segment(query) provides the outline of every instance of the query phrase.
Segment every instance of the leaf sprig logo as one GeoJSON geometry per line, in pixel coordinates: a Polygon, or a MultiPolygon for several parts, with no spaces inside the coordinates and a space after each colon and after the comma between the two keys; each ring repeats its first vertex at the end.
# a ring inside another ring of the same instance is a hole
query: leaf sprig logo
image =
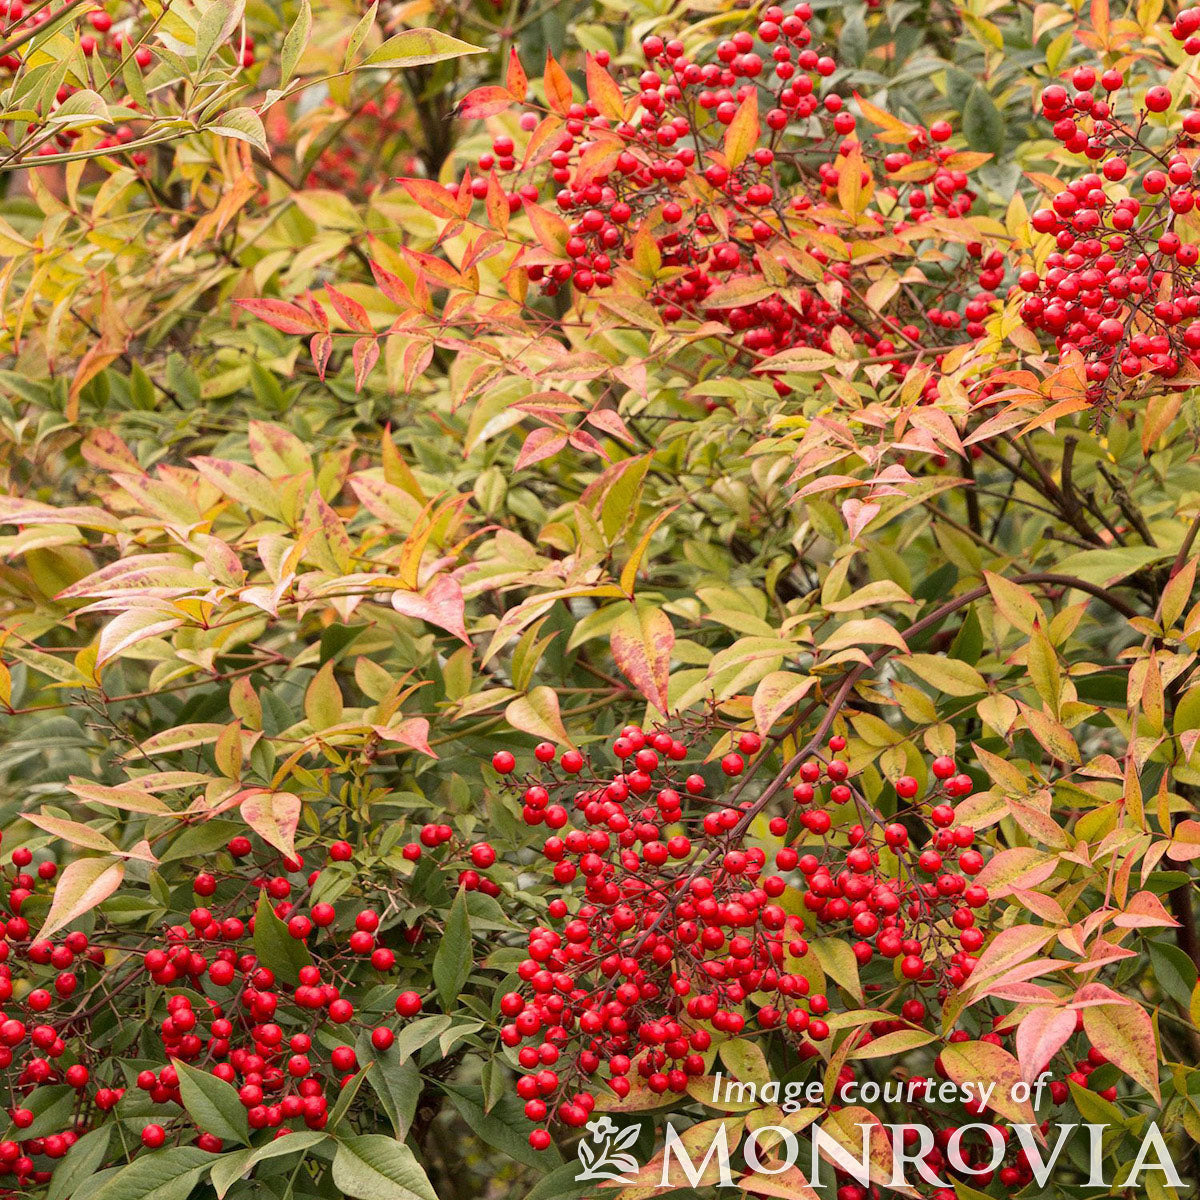
{"type": "Polygon", "coordinates": [[[606,1180],[618,1182],[635,1182],[628,1176],[635,1175],[639,1168],[637,1160],[625,1151],[637,1141],[642,1127],[639,1123],[620,1129],[606,1116],[587,1123],[586,1128],[588,1136],[580,1141],[576,1151],[583,1169],[575,1176],[576,1181],[606,1180]]]}

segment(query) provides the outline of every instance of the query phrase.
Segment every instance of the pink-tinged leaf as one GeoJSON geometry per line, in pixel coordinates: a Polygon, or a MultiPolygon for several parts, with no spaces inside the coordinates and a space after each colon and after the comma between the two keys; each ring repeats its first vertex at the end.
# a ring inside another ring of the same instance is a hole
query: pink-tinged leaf
{"type": "Polygon", "coordinates": [[[517,51],[515,47],[511,48],[506,71],[505,87],[517,101],[524,101],[527,94],[528,84],[527,74],[520,61],[517,51]]]}
{"type": "Polygon", "coordinates": [[[1054,1056],[1075,1032],[1076,1018],[1075,1012],[1071,1009],[1038,1007],[1031,1010],[1021,1020],[1016,1031],[1015,1046],[1023,1078],[1031,1083],[1046,1067],[1054,1056]]]}
{"type": "Polygon", "coordinates": [[[515,98],[506,88],[492,85],[479,87],[466,94],[456,105],[455,116],[464,119],[484,119],[504,112],[513,106],[515,98]]]}
{"type": "Polygon", "coordinates": [[[988,862],[977,878],[978,883],[988,888],[993,898],[999,898],[1009,895],[1013,890],[1034,887],[1048,879],[1058,867],[1058,856],[1030,847],[1019,847],[999,852],[988,862]]]}
{"type": "Polygon", "coordinates": [[[380,739],[398,742],[433,758],[439,757],[429,744],[428,739],[430,727],[428,719],[416,717],[400,721],[397,725],[384,726],[380,725],[371,726],[380,739]]]}
{"type": "Polygon", "coordinates": [[[329,324],[328,317],[324,308],[311,293],[305,293],[305,301],[310,311],[321,329],[327,332],[329,331],[329,324]]]}
{"type": "Polygon", "coordinates": [[[379,359],[380,351],[378,340],[373,337],[364,337],[355,340],[352,350],[352,355],[354,367],[355,391],[361,391],[367,378],[379,359]]]}
{"type": "Polygon", "coordinates": [[[1015,1084],[1022,1082],[1022,1073],[1017,1059],[1001,1047],[988,1042],[951,1043],[942,1050],[940,1060],[948,1078],[961,1085],[968,1082],[975,1086],[992,1083],[996,1085],[988,1100],[988,1107],[998,1115],[1014,1123],[1036,1125],[1036,1119],[1030,1101],[1019,1102],[1012,1099],[1012,1090],[1015,1084]]]}
{"type": "Polygon", "coordinates": [[[272,792],[263,790],[246,793],[240,803],[240,812],[247,825],[266,842],[290,859],[296,858],[295,839],[302,808],[302,801],[294,794],[283,792],[272,792]]]}
{"type": "Polygon", "coordinates": [[[471,644],[465,626],[465,605],[461,587],[453,577],[444,575],[438,577],[424,594],[405,591],[394,592],[392,596],[392,607],[403,615],[435,625],[451,633],[465,643],[471,644]]]}
{"type": "Polygon", "coordinates": [[[616,411],[609,409],[595,409],[584,418],[586,422],[612,437],[632,444],[634,439],[624,422],[616,411]]]}
{"type": "Polygon", "coordinates": [[[514,471],[519,471],[555,455],[562,451],[567,446],[567,436],[545,427],[541,427],[532,431],[526,438],[514,465],[514,471]]]}
{"type": "Polygon", "coordinates": [[[386,298],[399,307],[410,308],[414,302],[407,285],[401,277],[387,270],[372,260],[370,264],[375,282],[386,298]]]}
{"type": "Polygon", "coordinates": [[[81,858],[68,863],[61,873],[55,885],[53,898],[45,922],[36,936],[40,939],[51,935],[95,908],[115,892],[123,881],[125,870],[123,862],[108,858],[81,858]]]}
{"type": "Polygon", "coordinates": [[[1167,857],[1177,862],[1186,862],[1200,857],[1200,822],[1188,819],[1179,822],[1173,831],[1171,843],[1166,852],[1167,857]]]}
{"type": "Polygon", "coordinates": [[[319,378],[324,381],[327,367],[333,348],[332,336],[328,333],[316,333],[310,341],[310,353],[319,378]]]}
{"type": "Polygon", "coordinates": [[[319,322],[308,312],[296,305],[285,301],[267,298],[249,298],[236,300],[236,304],[281,332],[292,335],[313,333],[321,328],[319,322]]]}
{"type": "Polygon", "coordinates": [[[881,506],[875,503],[864,501],[854,498],[849,498],[841,504],[842,514],[846,524],[850,540],[855,541],[881,510],[881,506]]]}
{"type": "Polygon", "coordinates": [[[1030,924],[1022,924],[1000,931],[982,951],[972,972],[969,984],[973,987],[990,978],[997,978],[1013,967],[1030,959],[1039,953],[1053,935],[1053,931],[1042,926],[1030,924]]]}
{"type": "Polygon", "coordinates": [[[777,721],[802,700],[817,682],[817,678],[781,670],[771,672],[759,682],[752,700],[752,710],[758,731],[762,734],[767,734],[777,721]]]}
{"type": "Polygon", "coordinates": [[[571,742],[561,718],[557,694],[549,686],[537,686],[526,695],[518,697],[509,703],[505,710],[505,718],[515,729],[533,736],[571,747],[571,742]]]}
{"type": "Polygon", "coordinates": [[[163,614],[162,608],[133,608],[121,613],[104,627],[100,635],[97,651],[96,665],[99,667],[112,660],[139,643],[159,636],[181,626],[183,622],[182,618],[163,614]]]}
{"type": "Polygon", "coordinates": [[[326,284],[325,292],[334,309],[343,320],[356,332],[369,333],[373,331],[368,315],[364,307],[357,301],[333,287],[326,284]]]}
{"type": "Polygon", "coordinates": [[[609,458],[598,441],[588,432],[580,428],[576,428],[568,436],[568,443],[574,448],[584,453],[595,454],[607,460],[609,458]]]}
{"type": "Polygon", "coordinates": [[[1176,927],[1180,924],[1167,910],[1157,896],[1147,891],[1139,891],[1130,898],[1123,912],[1114,917],[1114,925],[1121,928],[1176,927]]]}
{"type": "Polygon", "coordinates": [[[1158,1054],[1152,1019],[1144,1009],[1133,1001],[1122,999],[1122,1003],[1091,1006],[1083,1008],[1084,1031],[1092,1046],[1105,1055],[1111,1063],[1143,1087],[1161,1104],[1161,1095],[1158,1076],[1158,1054]]]}
{"type": "Polygon", "coordinates": [[[628,607],[611,629],[610,644],[614,660],[622,672],[645,698],[665,715],[668,711],[668,690],[671,654],[675,640],[672,623],[665,612],[648,604],[638,604],[628,607]]]}

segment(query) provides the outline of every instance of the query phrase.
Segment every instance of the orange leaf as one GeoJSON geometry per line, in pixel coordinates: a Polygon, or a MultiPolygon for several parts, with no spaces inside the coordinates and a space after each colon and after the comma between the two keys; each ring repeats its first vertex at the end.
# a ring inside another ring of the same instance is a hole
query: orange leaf
{"type": "Polygon", "coordinates": [[[624,120],[624,99],[617,83],[603,66],[589,53],[586,59],[586,81],[588,97],[603,116],[619,121],[624,120]]]}
{"type": "Polygon", "coordinates": [[[510,49],[510,55],[506,75],[506,88],[517,101],[524,101],[526,97],[528,84],[527,75],[519,59],[515,47],[510,49]]]}
{"type": "Polygon", "coordinates": [[[543,80],[546,99],[550,108],[561,115],[565,115],[574,100],[570,78],[548,50],[543,80]]]}

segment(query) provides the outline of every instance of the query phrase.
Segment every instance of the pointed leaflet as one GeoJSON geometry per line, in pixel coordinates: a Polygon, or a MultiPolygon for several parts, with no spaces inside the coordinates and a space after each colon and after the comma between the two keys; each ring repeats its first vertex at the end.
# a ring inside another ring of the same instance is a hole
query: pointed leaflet
{"type": "Polygon", "coordinates": [[[543,79],[547,104],[555,112],[565,116],[574,99],[569,77],[551,53],[547,50],[547,58],[543,79]]]}
{"type": "Polygon", "coordinates": [[[400,67],[422,65],[485,52],[481,48],[430,28],[414,28],[402,32],[390,38],[363,60],[359,68],[400,67]]]}
{"type": "Polygon", "coordinates": [[[510,702],[505,711],[505,717],[509,724],[520,731],[570,747],[572,744],[562,722],[557,695],[549,686],[539,686],[532,689],[529,693],[510,702]]]}
{"type": "Polygon", "coordinates": [[[455,107],[455,115],[461,119],[476,120],[498,115],[513,106],[514,98],[507,88],[491,85],[474,89],[462,98],[455,107]]]}
{"type": "Polygon", "coordinates": [[[439,576],[423,595],[414,592],[398,591],[392,594],[392,605],[395,610],[405,616],[424,621],[442,628],[469,645],[470,640],[465,627],[465,604],[461,587],[452,576],[439,576]]]}
{"type": "Polygon", "coordinates": [[[1026,1082],[1034,1081],[1055,1055],[1075,1032],[1076,1018],[1075,1012],[1069,1009],[1037,1007],[1030,1010],[1021,1020],[1016,1031],[1015,1045],[1022,1075],[1026,1082]]]}
{"type": "Polygon", "coordinates": [[[281,332],[293,335],[310,333],[320,330],[320,325],[310,313],[296,305],[285,301],[267,298],[250,298],[235,301],[236,304],[281,332]]]}
{"type": "Polygon", "coordinates": [[[357,1135],[339,1139],[332,1167],[332,1177],[335,1188],[345,1195],[362,1200],[438,1200],[433,1187],[409,1148],[401,1141],[379,1134],[357,1135]]]}
{"type": "Polygon", "coordinates": [[[661,609],[640,602],[626,609],[613,627],[609,638],[613,657],[622,672],[645,698],[664,714],[668,712],[668,689],[671,654],[675,639],[673,627],[669,618],[661,609]]]}
{"type": "Polygon", "coordinates": [[[775,723],[807,694],[817,682],[816,678],[781,670],[772,672],[763,678],[759,683],[752,701],[752,710],[758,730],[763,734],[768,733],[775,723]]]}
{"type": "Polygon", "coordinates": [[[517,101],[524,101],[527,94],[528,84],[527,75],[520,61],[516,48],[511,48],[507,67],[505,84],[507,89],[517,101]]]}
{"type": "Polygon", "coordinates": [[[237,1090],[229,1083],[207,1072],[190,1066],[176,1059],[171,1059],[179,1077],[179,1088],[183,1105],[200,1131],[211,1134],[224,1140],[248,1143],[249,1130],[246,1110],[239,1098],[237,1090]]]}
{"type": "Polygon", "coordinates": [[[444,1006],[449,1007],[456,1002],[473,966],[473,948],[465,889],[461,888],[456,894],[445,923],[443,934],[433,959],[432,972],[436,988],[444,1006]]]}
{"type": "MultiPolygon", "coordinates": [[[[1083,1009],[1084,1030],[1091,1044],[1108,1058],[1110,1062],[1142,1086],[1161,1103],[1161,1095],[1158,1076],[1158,1055],[1152,1019],[1142,1007],[1133,1001],[1121,1003],[1090,1005],[1083,1009]]],[[[1101,985],[1086,985],[1076,993],[1075,1001],[1088,1000],[1093,988],[1100,987],[1104,993],[1109,991],[1101,985]]]]}
{"type": "Polygon", "coordinates": [[[724,151],[726,159],[726,165],[731,171],[740,166],[757,144],[760,132],[757,91],[755,88],[742,102],[727,129],[724,136],[724,151]]]}
{"type": "Polygon", "coordinates": [[[1015,1123],[1036,1124],[1036,1119],[1029,1101],[1019,1102],[1012,1099],[1011,1093],[1014,1085],[1022,1081],[1022,1072],[1017,1060],[1001,1047],[985,1042],[968,1042],[949,1045],[941,1053],[941,1062],[948,1078],[961,1085],[969,1082],[977,1088],[980,1083],[996,1083],[988,1101],[988,1107],[997,1114],[1015,1123]]]}
{"type": "Polygon", "coordinates": [[[603,116],[619,122],[624,120],[624,101],[619,86],[605,68],[589,53],[586,59],[586,80],[588,97],[603,116]]]}
{"type": "Polygon", "coordinates": [[[63,928],[81,915],[90,911],[115,892],[124,878],[124,863],[107,858],[82,858],[69,863],[63,870],[56,883],[50,909],[38,937],[46,937],[63,928]]]}
{"type": "Polygon", "coordinates": [[[295,838],[302,807],[300,799],[294,794],[283,792],[254,791],[241,800],[240,811],[243,819],[265,842],[277,849],[289,859],[296,859],[295,838]]]}

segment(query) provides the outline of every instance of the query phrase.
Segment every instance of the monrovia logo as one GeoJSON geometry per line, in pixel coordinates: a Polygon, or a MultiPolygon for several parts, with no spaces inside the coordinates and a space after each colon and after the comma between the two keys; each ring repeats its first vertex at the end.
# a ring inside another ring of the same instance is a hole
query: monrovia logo
{"type": "Polygon", "coordinates": [[[635,1173],[640,1169],[637,1160],[624,1151],[636,1141],[640,1134],[642,1126],[639,1122],[620,1130],[607,1116],[587,1122],[586,1129],[589,1137],[580,1141],[576,1152],[584,1169],[575,1176],[577,1182],[592,1180],[609,1180],[619,1182],[633,1182],[626,1173],[635,1173]]]}
{"type": "MultiPolygon", "coordinates": [[[[707,1147],[689,1144],[668,1120],[658,1180],[642,1177],[639,1163],[628,1151],[641,1134],[642,1122],[619,1128],[608,1116],[587,1122],[587,1136],[576,1146],[581,1168],[575,1181],[606,1181],[664,1188],[711,1185],[730,1188],[738,1185],[731,1168],[731,1154],[739,1149],[748,1175],[778,1175],[795,1167],[800,1160],[800,1139],[784,1126],[762,1126],[752,1130],[743,1142],[730,1147],[728,1125],[719,1125],[707,1147]]],[[[837,1185],[829,1169],[822,1173],[823,1163],[848,1175],[865,1188],[879,1181],[892,1188],[910,1188],[910,1175],[940,1189],[954,1185],[935,1174],[925,1160],[935,1143],[934,1130],[923,1124],[858,1124],[862,1144],[853,1151],[819,1125],[809,1129],[808,1186],[818,1189],[837,1185]],[[891,1145],[890,1163],[883,1166],[872,1152],[872,1130],[885,1130],[891,1145]],[[917,1138],[906,1141],[906,1131],[915,1131],[917,1138]]],[[[1088,1176],[1084,1188],[1108,1188],[1102,1161],[1105,1124],[1059,1124],[1056,1140],[1044,1155],[1038,1126],[1017,1123],[1011,1127],[1040,1187],[1044,1187],[1074,1130],[1085,1130],[1088,1141],[1088,1176]]],[[[958,1127],[944,1148],[949,1166],[958,1177],[992,1173],[1004,1158],[1007,1143],[994,1125],[978,1123],[958,1127]],[[985,1137],[992,1151],[991,1162],[971,1165],[963,1157],[963,1140],[973,1134],[985,1137]]],[[[1150,1123],[1144,1134],[1137,1154],[1119,1188],[1137,1187],[1144,1172],[1159,1171],[1169,1187],[1184,1187],[1158,1124],[1150,1123]]]]}

